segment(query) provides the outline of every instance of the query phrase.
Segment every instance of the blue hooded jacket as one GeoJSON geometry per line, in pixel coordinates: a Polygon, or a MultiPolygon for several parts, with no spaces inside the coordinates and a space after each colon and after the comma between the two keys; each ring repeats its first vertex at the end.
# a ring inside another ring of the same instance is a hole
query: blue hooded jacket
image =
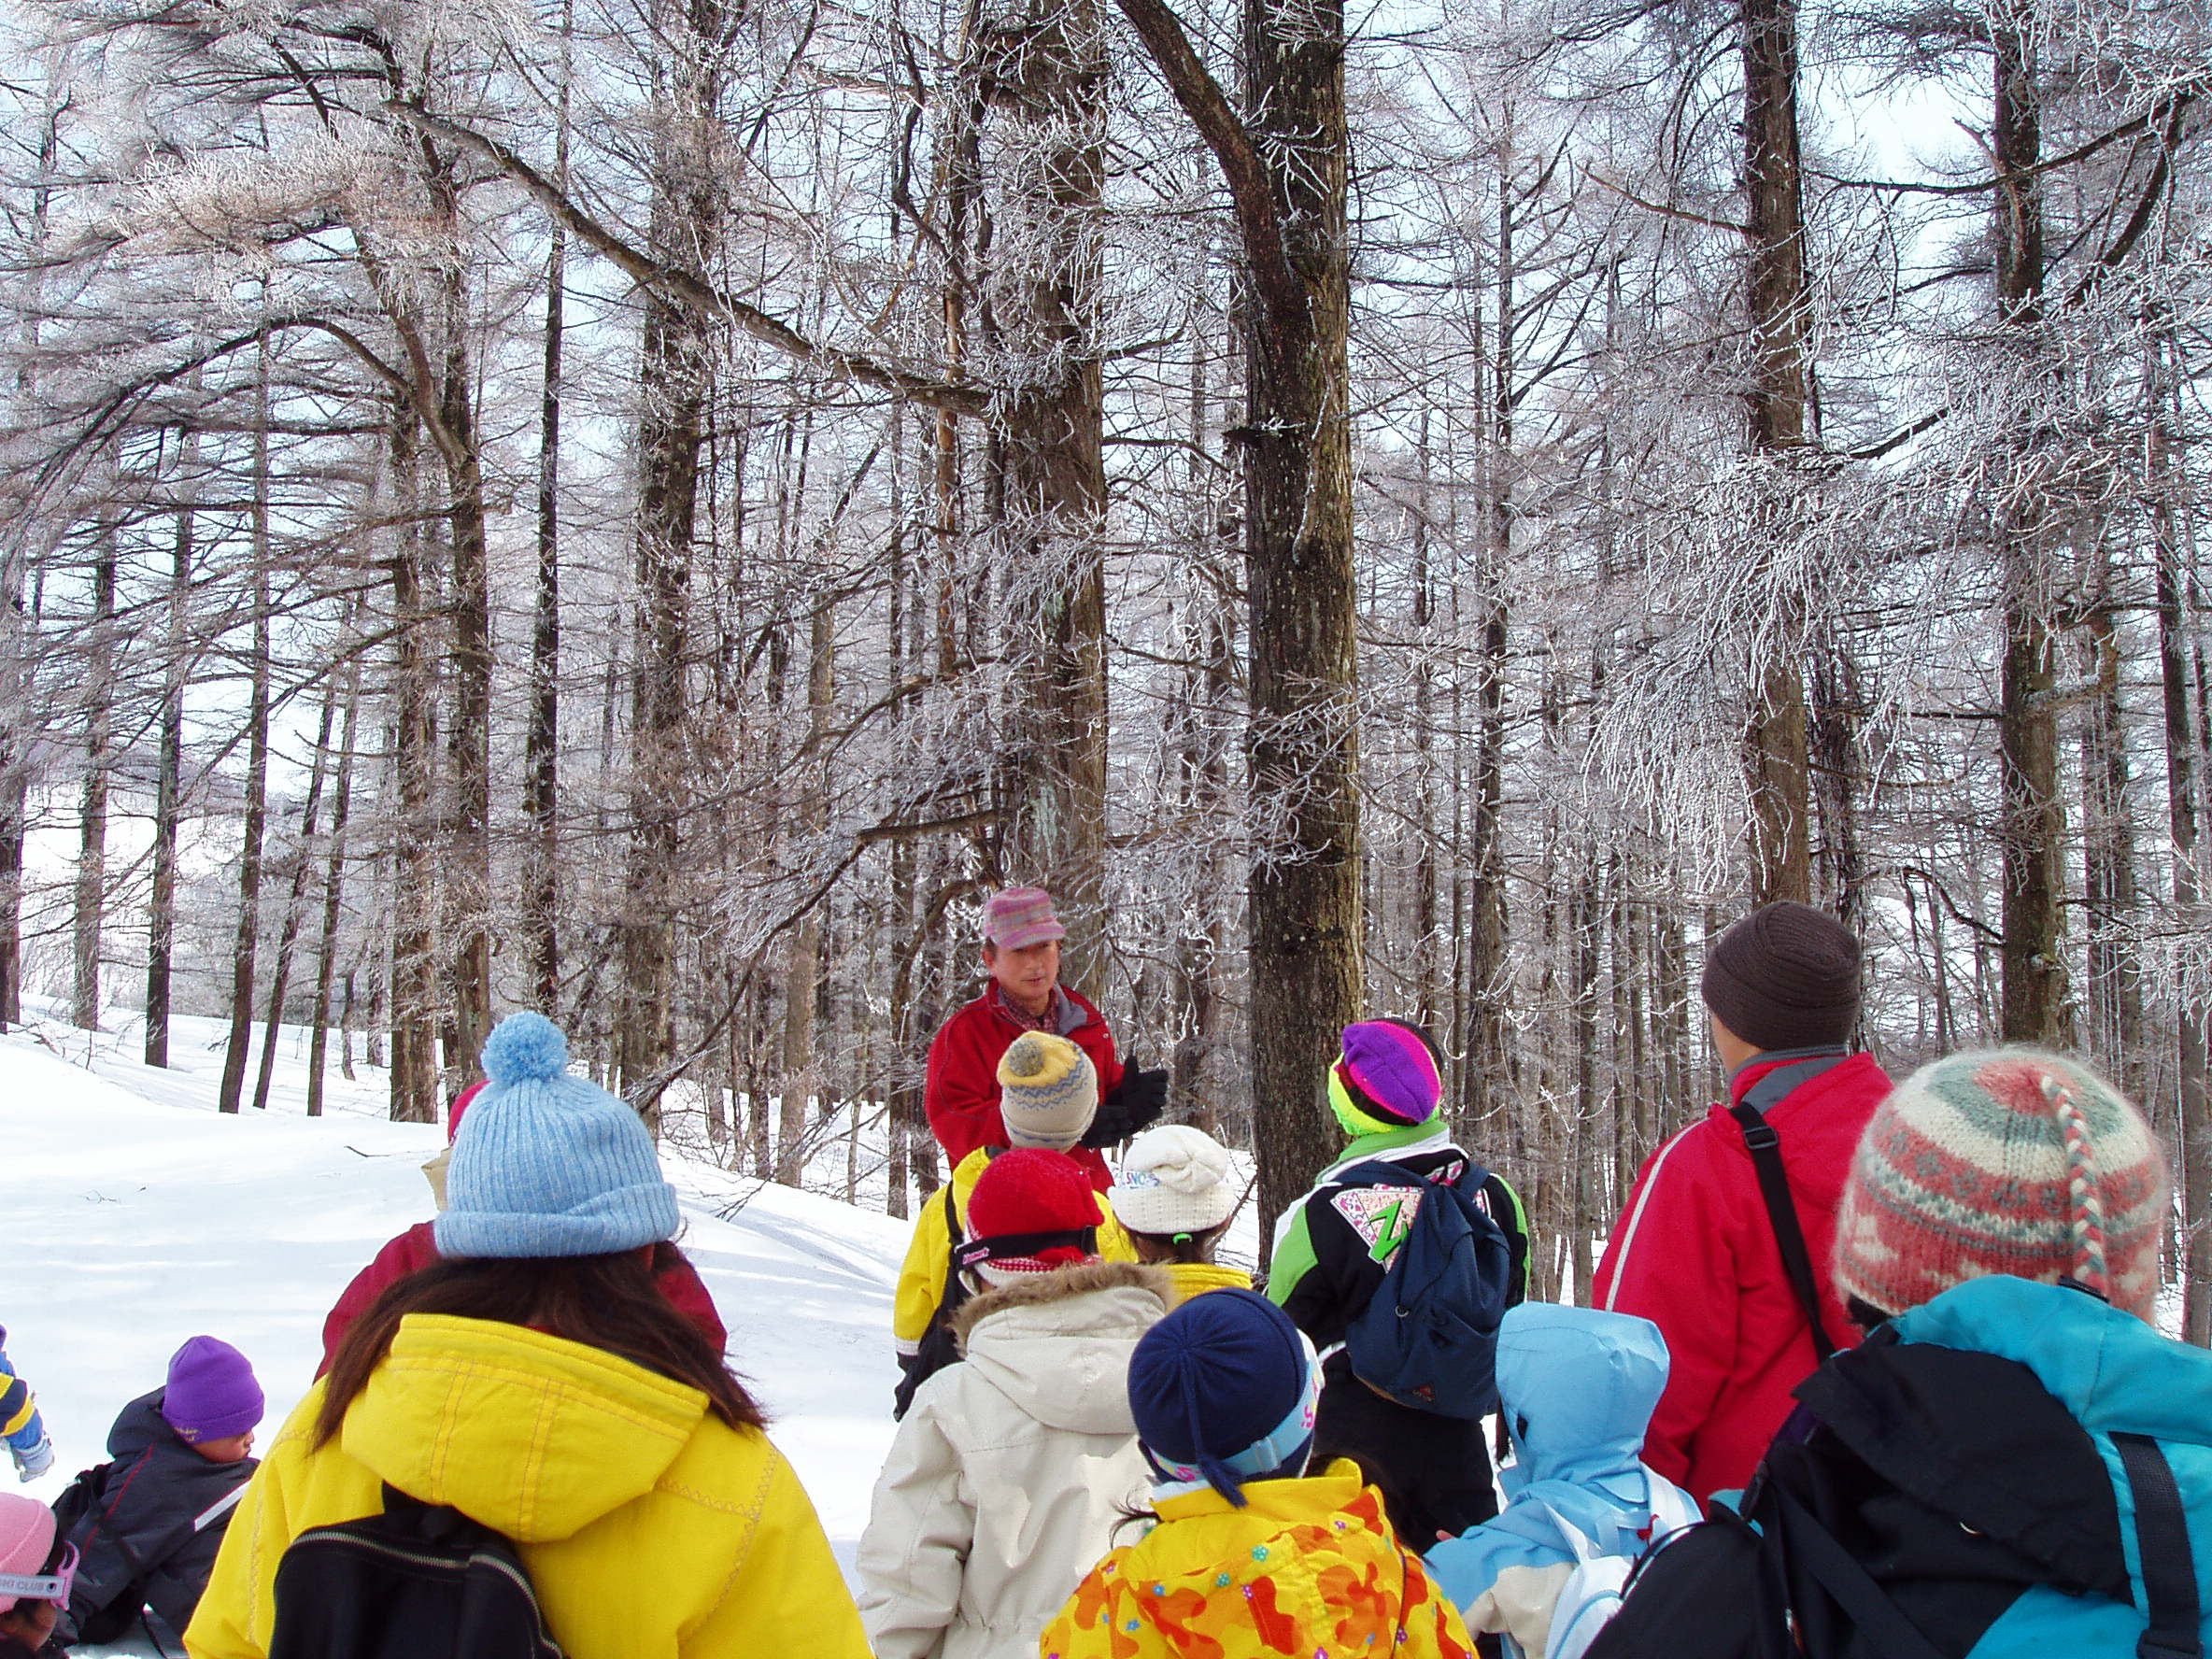
{"type": "Polygon", "coordinates": [[[1425,1557],[1433,1578],[1465,1613],[1510,1569],[1571,1569],[1581,1558],[1558,1523],[1566,1520],[1598,1555],[1639,1556],[1652,1537],[1697,1520],[1695,1503],[1640,1462],[1640,1449],[1669,1369],[1666,1343],[1656,1325],[1638,1317],[1574,1307],[1529,1303],[1510,1310],[1500,1327],[1496,1357],[1497,1381],[1516,1460],[1499,1474],[1508,1503],[1500,1516],[1435,1546],[1425,1557]]]}

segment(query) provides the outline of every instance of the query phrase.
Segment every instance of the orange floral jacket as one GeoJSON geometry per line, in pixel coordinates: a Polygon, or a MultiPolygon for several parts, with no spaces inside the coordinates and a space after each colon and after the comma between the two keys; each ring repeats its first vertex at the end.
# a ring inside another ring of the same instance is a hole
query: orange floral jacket
{"type": "Polygon", "coordinates": [[[1455,1608],[1437,1591],[1417,1556],[1398,1544],[1374,1487],[1363,1488],[1356,1464],[1340,1460],[1318,1476],[1248,1483],[1241,1510],[1209,1489],[1159,1503],[1159,1521],[1139,1542],[1115,1550],[1089,1574],[1041,1638],[1041,1659],[1472,1659],[1473,1644],[1455,1608]]]}

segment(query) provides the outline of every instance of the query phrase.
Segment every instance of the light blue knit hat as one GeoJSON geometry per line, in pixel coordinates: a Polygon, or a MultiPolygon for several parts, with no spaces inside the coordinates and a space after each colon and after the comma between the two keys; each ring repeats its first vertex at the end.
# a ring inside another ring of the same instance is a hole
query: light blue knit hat
{"type": "Polygon", "coordinates": [[[447,1175],[448,1208],[434,1222],[440,1255],[468,1257],[552,1257],[613,1254],[671,1239],[680,1224],[675,1193],[662,1175],[651,1135],[631,1107],[582,1078],[567,1075],[568,1048],[564,1035],[543,1015],[526,1012],[508,1016],[486,1039],[480,1059],[489,1083],[461,1121],[447,1175]]]}

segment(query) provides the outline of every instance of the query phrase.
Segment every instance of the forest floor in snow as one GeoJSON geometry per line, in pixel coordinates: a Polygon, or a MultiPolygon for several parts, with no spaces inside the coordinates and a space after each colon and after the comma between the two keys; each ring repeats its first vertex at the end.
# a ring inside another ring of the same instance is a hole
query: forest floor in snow
{"type": "MultiPolygon", "coordinates": [[[[53,1470],[21,1489],[50,1501],[78,1470],[104,1459],[106,1432],[124,1403],[162,1383],[168,1355],[190,1336],[206,1332],[236,1344],[252,1360],[266,1394],[265,1442],[312,1382],[324,1315],[345,1284],[390,1237],[434,1213],[420,1165],[444,1144],[442,1127],[388,1122],[386,1075],[362,1067],[355,1083],[331,1072],[324,1118],[304,1116],[305,1032],[279,1041],[270,1111],[224,1116],[214,1110],[222,1060],[220,1021],[178,1019],[167,1071],[138,1062],[138,1028],[104,1035],[39,1023],[0,1038],[0,1312],[11,1359],[37,1394],[57,1453],[53,1470]]],[[[730,1361],[770,1410],[773,1437],[799,1471],[847,1571],[892,1430],[890,1305],[910,1224],[669,1155],[664,1166],[684,1198],[684,1246],[712,1292],[730,1334],[730,1361]]]]}

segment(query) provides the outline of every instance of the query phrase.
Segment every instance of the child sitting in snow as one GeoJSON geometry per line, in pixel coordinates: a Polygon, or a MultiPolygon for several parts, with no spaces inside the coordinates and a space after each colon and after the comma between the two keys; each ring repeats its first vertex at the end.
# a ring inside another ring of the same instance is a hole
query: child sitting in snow
{"type": "Polygon", "coordinates": [[[1700,1519],[1694,1500],[1640,1462],[1640,1450],[1668,1374],[1668,1351],[1656,1325],[1641,1318],[1582,1308],[1524,1303],[1505,1315],[1496,1348],[1496,1379],[1516,1460],[1499,1473],[1508,1505],[1498,1516],[1427,1551],[1427,1567],[1476,1633],[1505,1633],[1529,1659],[1561,1659],[1581,1653],[1595,1634],[1598,1618],[1554,1627],[1562,1591],[1584,1561],[1604,1558],[1615,1574],[1609,1594],[1593,1591],[1593,1611],[1613,1605],[1624,1569],[1653,1545],[1700,1519]]]}
{"type": "Polygon", "coordinates": [[[6,1330],[0,1327],[0,1440],[5,1440],[22,1482],[29,1482],[46,1472],[53,1461],[51,1444],[32,1390],[24,1380],[16,1375],[6,1353],[6,1330]]]}
{"type": "Polygon", "coordinates": [[[1322,1375],[1312,1345],[1280,1309],[1253,1292],[1228,1289],[1194,1297],[1160,1321],[1140,1342],[1129,1369],[1129,1406],[1156,1486],[1156,1524],[1138,1543],[1115,1550],[1093,1569],[1043,1635],[1042,1659],[1209,1659],[1248,1653],[1411,1659],[1469,1659],[1471,1644],[1462,1621],[1390,1525],[1381,1495],[1348,1459],[1308,1477],[1322,1375]]]}
{"type": "Polygon", "coordinates": [[[1228,1152],[1202,1130],[1184,1125],[1165,1125],[1147,1129],[1129,1143],[1110,1198],[1116,1217],[1127,1231],[1140,1261],[1163,1267],[1174,1284],[1179,1303],[1205,1292],[1227,1288],[1252,1289],[1251,1274],[1215,1262],[1214,1254],[1241,1202],[1228,1152]]]}
{"type": "Polygon", "coordinates": [[[76,1558],[57,1538],[53,1516],[46,1507],[29,1496],[0,1495],[0,1659],[34,1659],[45,1650],[68,1593],[76,1558]]]}
{"type": "Polygon", "coordinates": [[[1085,1170],[1062,1152],[1014,1148],[988,1164],[966,1203],[970,1233],[958,1255],[972,1294],[952,1322],[966,1356],[921,1383],[890,1447],[858,1553],[861,1613],[877,1659],[1037,1659],[1039,1632],[1112,1541],[1113,1529],[1146,1486],[1125,1383],[1130,1356],[1142,1334],[1165,1314],[1172,1290],[1157,1269],[1097,1259],[1098,1195],[1085,1170]]]}
{"type": "Polygon", "coordinates": [[[169,1362],[165,1385],[125,1405],[106,1441],[113,1460],[81,1475],[55,1504],[64,1540],[78,1552],[78,1561],[60,1633],[63,1643],[117,1640],[149,1606],[176,1631],[184,1631],[204,1592],[232,1513],[258,1463],[249,1453],[265,1401],[251,1367],[235,1348],[208,1335],[184,1342],[169,1362]]]}

